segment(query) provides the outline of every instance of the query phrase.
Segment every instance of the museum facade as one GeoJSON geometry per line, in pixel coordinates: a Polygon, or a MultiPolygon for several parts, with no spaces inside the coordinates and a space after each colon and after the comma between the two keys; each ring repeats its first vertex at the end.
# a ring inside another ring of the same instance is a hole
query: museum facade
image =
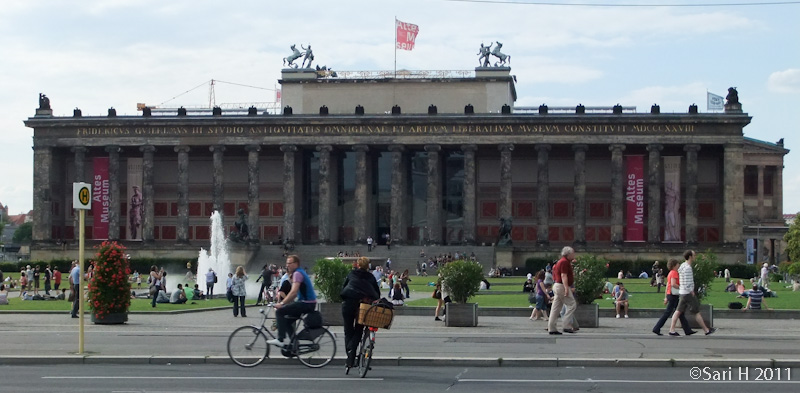
{"type": "Polygon", "coordinates": [[[250,228],[249,245],[288,243],[294,246],[360,244],[370,236],[383,243],[388,236],[396,245],[491,246],[498,242],[501,219],[508,220],[510,245],[503,247],[514,265],[530,255],[552,255],[565,245],[615,258],[633,259],[678,254],[683,248],[714,249],[726,262],[745,262],[749,243],[757,259],[782,260],[782,174],[784,146],[743,137],[743,128],[752,120],[737,101],[728,103],[723,113],[701,113],[691,104],[684,113],[661,113],[656,104],[643,114],[630,107],[515,108],[515,78],[506,67],[454,72],[336,73],[287,68],[282,75],[283,113],[261,113],[253,107],[246,112],[187,115],[185,110],[156,116],[146,108],[140,116],[83,116],[77,109],[73,117],[53,117],[50,108],[42,107],[24,123],[34,129],[34,260],[72,253],[77,223],[71,204],[72,182],[92,183],[94,204],[85,227],[88,239],[123,239],[134,254],[158,255],[160,251],[193,253],[209,239],[208,216],[220,210],[230,227],[241,209],[250,228]]]}

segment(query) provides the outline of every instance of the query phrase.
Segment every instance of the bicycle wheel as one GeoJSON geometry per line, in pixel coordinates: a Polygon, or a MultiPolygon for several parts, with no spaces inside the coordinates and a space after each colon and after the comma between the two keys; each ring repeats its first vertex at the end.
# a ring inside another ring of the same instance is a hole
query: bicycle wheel
{"type": "Polygon", "coordinates": [[[269,346],[267,343],[267,338],[262,331],[260,327],[252,326],[243,326],[233,331],[229,337],[227,344],[227,349],[229,356],[233,362],[243,367],[253,367],[263,362],[264,359],[269,356],[269,346]]]}
{"type": "Polygon", "coordinates": [[[371,338],[371,332],[365,328],[364,333],[361,344],[359,349],[358,360],[359,374],[361,378],[364,378],[370,369],[369,365],[371,361],[374,346],[374,342],[371,338]]]}
{"type": "Polygon", "coordinates": [[[333,360],[336,352],[336,345],[335,338],[331,332],[324,328],[317,329],[305,329],[299,332],[292,341],[292,347],[300,362],[311,368],[319,368],[325,366],[333,360]]]}

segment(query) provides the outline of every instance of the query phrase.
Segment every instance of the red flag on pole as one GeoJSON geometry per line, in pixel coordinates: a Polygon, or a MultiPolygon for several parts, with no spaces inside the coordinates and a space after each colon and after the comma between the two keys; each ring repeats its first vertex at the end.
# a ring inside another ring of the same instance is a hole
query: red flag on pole
{"type": "Polygon", "coordinates": [[[400,21],[396,19],[396,49],[407,50],[411,50],[414,48],[416,36],[418,35],[419,29],[417,25],[404,22],[400,21]]]}

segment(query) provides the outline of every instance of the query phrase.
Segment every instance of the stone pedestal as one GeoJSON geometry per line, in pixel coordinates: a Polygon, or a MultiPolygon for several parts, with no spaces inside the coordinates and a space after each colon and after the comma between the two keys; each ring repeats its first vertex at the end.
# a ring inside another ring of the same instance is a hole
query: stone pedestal
{"type": "Polygon", "coordinates": [[[342,303],[318,303],[318,307],[319,311],[322,315],[323,321],[325,325],[330,326],[343,326],[344,322],[342,312],[342,303]]]}
{"type": "Polygon", "coordinates": [[[574,316],[577,321],[579,328],[595,328],[599,327],[599,305],[594,303],[592,304],[578,304],[575,312],[574,316]]]}
{"type": "Polygon", "coordinates": [[[513,271],[513,251],[510,249],[505,249],[495,248],[495,262],[496,268],[506,268],[513,271]]]}

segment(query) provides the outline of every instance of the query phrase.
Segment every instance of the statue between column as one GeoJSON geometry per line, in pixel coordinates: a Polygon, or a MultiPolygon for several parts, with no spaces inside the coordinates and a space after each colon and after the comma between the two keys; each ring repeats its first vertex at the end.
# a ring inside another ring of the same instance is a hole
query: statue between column
{"type": "Polygon", "coordinates": [[[229,239],[234,242],[241,243],[245,243],[250,240],[249,235],[249,227],[248,227],[246,215],[243,209],[239,209],[236,213],[240,216],[234,223],[235,228],[235,232],[229,233],[229,239]]]}
{"type": "Polygon", "coordinates": [[[513,244],[511,237],[512,227],[512,217],[502,217],[498,220],[500,221],[498,237],[497,246],[512,246],[513,244]]]}

